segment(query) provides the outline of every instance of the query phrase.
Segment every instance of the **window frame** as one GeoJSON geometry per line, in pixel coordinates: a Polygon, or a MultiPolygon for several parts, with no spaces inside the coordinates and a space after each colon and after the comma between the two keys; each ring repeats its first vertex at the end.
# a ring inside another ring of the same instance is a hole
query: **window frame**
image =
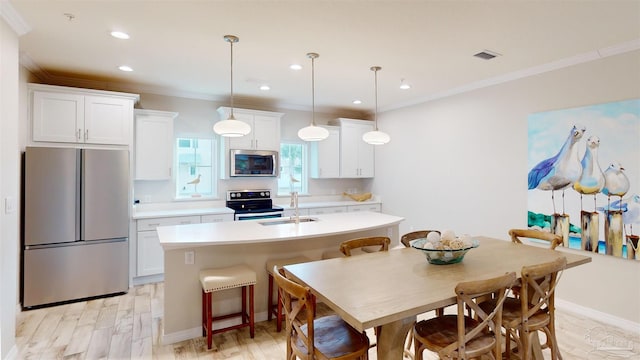
{"type": "Polygon", "coordinates": [[[183,201],[187,200],[191,201],[196,200],[210,200],[218,197],[218,181],[219,177],[218,170],[220,160],[218,154],[219,140],[215,137],[211,137],[194,134],[182,134],[174,137],[174,154],[173,165],[176,169],[173,173],[174,187],[174,200],[179,201],[183,201]],[[203,194],[199,194],[199,196],[194,196],[194,192],[188,195],[179,193],[181,192],[179,188],[182,182],[186,181],[188,179],[181,179],[179,175],[180,173],[180,152],[179,141],[181,140],[199,140],[197,141],[205,140],[211,142],[211,162],[210,166],[211,170],[211,193],[203,194]]]}
{"type": "Polygon", "coordinates": [[[283,139],[280,141],[279,158],[279,176],[277,180],[277,196],[290,196],[291,190],[290,186],[285,193],[284,188],[280,186],[280,182],[287,180],[282,178],[284,174],[289,175],[289,171],[284,171],[283,159],[282,154],[283,153],[282,148],[283,145],[294,145],[301,146],[302,150],[301,163],[301,173],[299,187],[297,186],[293,189],[301,195],[309,195],[309,167],[310,155],[309,157],[310,148],[309,143],[298,139],[283,139]]]}

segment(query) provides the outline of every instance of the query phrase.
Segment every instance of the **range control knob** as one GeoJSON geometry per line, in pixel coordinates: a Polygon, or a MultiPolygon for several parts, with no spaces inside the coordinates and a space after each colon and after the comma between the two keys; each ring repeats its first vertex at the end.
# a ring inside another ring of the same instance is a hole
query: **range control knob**
{"type": "Polygon", "coordinates": [[[266,191],[268,192],[265,192],[266,197],[270,197],[270,192],[266,191]]]}

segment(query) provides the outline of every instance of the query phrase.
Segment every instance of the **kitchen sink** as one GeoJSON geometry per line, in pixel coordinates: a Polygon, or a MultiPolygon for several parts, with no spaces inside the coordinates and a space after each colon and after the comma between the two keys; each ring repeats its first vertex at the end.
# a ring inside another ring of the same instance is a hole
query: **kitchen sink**
{"type": "MultiPolygon", "coordinates": [[[[296,223],[296,219],[290,218],[288,219],[279,220],[275,221],[271,221],[259,222],[259,224],[264,225],[274,225],[289,224],[296,223]]],[[[300,223],[317,221],[317,219],[316,218],[306,217],[300,217],[299,220],[300,223]]]]}

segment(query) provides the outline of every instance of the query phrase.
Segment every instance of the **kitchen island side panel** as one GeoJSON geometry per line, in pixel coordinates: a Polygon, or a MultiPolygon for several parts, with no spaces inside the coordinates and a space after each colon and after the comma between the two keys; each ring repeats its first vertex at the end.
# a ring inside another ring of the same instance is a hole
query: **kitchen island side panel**
{"type": "MultiPolygon", "coordinates": [[[[399,235],[399,226],[395,224],[374,229],[335,235],[263,243],[201,246],[188,249],[165,250],[165,268],[164,283],[165,287],[164,304],[164,326],[163,345],[201,336],[201,286],[199,280],[199,271],[205,269],[223,267],[239,264],[248,264],[257,273],[257,283],[255,287],[255,321],[265,321],[267,317],[268,276],[266,272],[266,262],[273,259],[286,258],[303,255],[313,260],[320,260],[325,251],[337,251],[342,241],[358,237],[371,236],[389,236],[397,242],[399,235]],[[185,251],[195,251],[195,263],[190,265],[185,264],[185,251]]],[[[219,314],[240,311],[240,288],[217,292],[214,297],[213,312],[219,314]]],[[[225,325],[225,323],[214,324],[214,329],[225,325]]],[[[227,324],[240,323],[234,319],[227,322],[227,324]]]]}

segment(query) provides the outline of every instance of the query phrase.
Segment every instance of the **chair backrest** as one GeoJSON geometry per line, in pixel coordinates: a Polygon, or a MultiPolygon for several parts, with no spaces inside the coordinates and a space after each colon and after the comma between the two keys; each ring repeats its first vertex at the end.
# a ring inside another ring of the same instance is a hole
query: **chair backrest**
{"type": "Polygon", "coordinates": [[[371,246],[380,246],[379,251],[388,251],[390,243],[390,237],[364,237],[343,241],[340,245],[340,251],[346,256],[351,256],[351,250],[371,246]]]}
{"type": "Polygon", "coordinates": [[[274,266],[273,274],[280,293],[286,320],[286,337],[287,359],[291,359],[293,354],[302,359],[312,359],[315,352],[314,335],[314,303],[315,299],[311,293],[310,289],[286,278],[284,273],[284,269],[274,266]],[[305,345],[302,347],[296,346],[296,341],[300,341],[305,345]],[[306,332],[301,328],[306,324],[306,332]],[[307,353],[302,353],[305,349],[307,353]]]}
{"type": "Polygon", "coordinates": [[[455,289],[457,299],[457,328],[458,340],[444,348],[439,353],[442,359],[452,355],[457,358],[462,359],[466,359],[476,355],[465,353],[466,345],[470,340],[475,338],[481,333],[486,333],[492,332],[495,339],[495,344],[493,348],[494,357],[500,360],[502,351],[501,338],[502,309],[509,289],[516,281],[516,275],[514,271],[497,277],[488,279],[458,283],[455,289]],[[496,305],[489,314],[479,306],[479,302],[490,296],[495,299],[496,305]],[[477,321],[472,329],[465,328],[469,323],[469,318],[465,316],[465,311],[468,306],[476,315],[477,321]]]}
{"type": "Polygon", "coordinates": [[[426,238],[430,232],[436,232],[440,234],[440,231],[434,230],[421,230],[419,231],[414,231],[403,235],[400,240],[402,244],[406,247],[410,247],[410,241],[421,238],[426,238]]]}
{"type": "Polygon", "coordinates": [[[521,271],[521,286],[520,293],[522,317],[521,322],[540,312],[546,312],[553,318],[555,309],[554,308],[555,289],[561,273],[566,266],[566,258],[562,256],[553,261],[529,266],[524,266],[521,271]]]}
{"type": "Polygon", "coordinates": [[[563,238],[560,236],[549,232],[533,229],[513,229],[509,230],[510,239],[515,243],[522,243],[521,238],[532,238],[547,241],[550,243],[550,248],[554,249],[558,246],[563,244],[563,238]]]}

